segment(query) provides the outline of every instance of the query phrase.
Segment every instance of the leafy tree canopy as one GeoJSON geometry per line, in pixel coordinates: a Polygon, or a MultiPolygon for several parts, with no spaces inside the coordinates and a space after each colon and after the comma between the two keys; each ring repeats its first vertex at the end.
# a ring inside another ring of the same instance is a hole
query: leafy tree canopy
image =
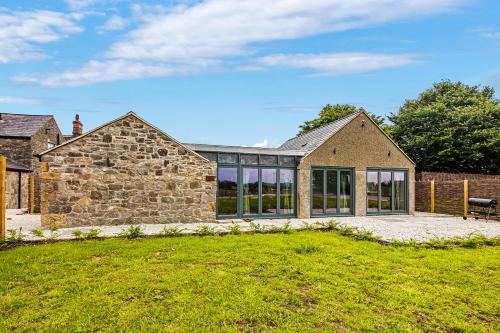
{"type": "MultiPolygon", "coordinates": [[[[364,110],[362,107],[358,108],[355,106],[347,104],[337,104],[333,105],[327,104],[321,111],[318,118],[306,122],[300,126],[300,130],[299,134],[306,133],[314,129],[322,126],[326,124],[337,120],[350,114],[364,110]]],[[[374,121],[380,126],[384,126],[384,118],[373,114],[369,114],[374,121]]]]}
{"type": "Polygon", "coordinates": [[[492,87],[469,86],[460,82],[442,81],[420,94],[417,99],[406,101],[397,114],[391,114],[388,118],[394,123],[390,131],[397,144],[416,162],[418,171],[468,172],[500,174],[500,103],[494,96],[494,91],[492,87]]]}

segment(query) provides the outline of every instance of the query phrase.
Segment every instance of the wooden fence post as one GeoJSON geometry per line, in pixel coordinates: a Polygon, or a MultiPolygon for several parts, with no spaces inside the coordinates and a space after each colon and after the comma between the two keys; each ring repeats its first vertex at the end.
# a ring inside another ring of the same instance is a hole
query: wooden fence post
{"type": "Polygon", "coordinates": [[[5,156],[0,156],[0,240],[5,240],[6,236],[6,160],[5,156]]]}
{"type": "Polygon", "coordinates": [[[35,201],[34,181],[34,175],[32,174],[29,179],[29,190],[30,188],[29,195],[29,213],[32,214],[34,213],[35,201]]]}
{"type": "Polygon", "coordinates": [[[463,186],[464,188],[464,212],[463,216],[466,217],[467,217],[468,211],[468,196],[469,198],[468,189],[468,180],[464,180],[463,186]]]}
{"type": "Polygon", "coordinates": [[[431,200],[430,207],[431,213],[435,213],[435,181],[433,180],[431,180],[430,185],[430,202],[431,200]]]}

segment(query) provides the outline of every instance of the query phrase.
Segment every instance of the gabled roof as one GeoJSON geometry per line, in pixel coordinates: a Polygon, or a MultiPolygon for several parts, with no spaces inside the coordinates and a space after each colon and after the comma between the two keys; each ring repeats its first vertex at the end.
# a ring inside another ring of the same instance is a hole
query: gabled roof
{"type": "Polygon", "coordinates": [[[307,133],[301,134],[287,141],[279,147],[279,149],[290,150],[300,150],[306,152],[311,152],[322,144],[334,134],[346,125],[353,119],[363,112],[356,112],[351,114],[337,120],[333,122],[328,123],[307,133]]]}
{"type": "Polygon", "coordinates": [[[160,129],[146,121],[133,112],[131,111],[124,115],[108,122],[81,135],[65,142],[59,145],[42,152],[37,155],[41,156],[55,150],[79,140],[111,124],[124,119],[128,117],[128,116],[132,116],[136,118],[148,126],[149,126],[179,145],[184,148],[188,151],[195,155],[204,160],[209,161],[209,160],[194,151],[185,145],[175,139],[160,129]]]}
{"type": "Polygon", "coordinates": [[[0,136],[17,137],[30,137],[36,133],[44,124],[54,116],[51,115],[32,115],[20,114],[0,113],[0,136]]]}
{"type": "Polygon", "coordinates": [[[202,152],[213,152],[232,153],[253,154],[270,155],[293,156],[302,156],[306,153],[304,151],[292,150],[285,150],[278,148],[247,147],[241,146],[214,145],[204,144],[199,144],[185,143],[184,145],[195,151],[202,152]]]}
{"type": "Polygon", "coordinates": [[[7,157],[6,160],[6,169],[8,170],[26,172],[31,172],[32,170],[28,167],[24,166],[21,162],[13,160],[7,157]]]}

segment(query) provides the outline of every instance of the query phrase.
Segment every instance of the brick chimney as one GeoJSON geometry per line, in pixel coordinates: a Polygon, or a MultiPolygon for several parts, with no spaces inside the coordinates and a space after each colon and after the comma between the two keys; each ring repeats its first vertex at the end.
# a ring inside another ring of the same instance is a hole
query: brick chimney
{"type": "Polygon", "coordinates": [[[75,115],[75,119],[73,122],[73,128],[72,137],[74,138],[79,136],[83,134],[83,125],[79,118],[79,115],[77,114],[75,115]]]}

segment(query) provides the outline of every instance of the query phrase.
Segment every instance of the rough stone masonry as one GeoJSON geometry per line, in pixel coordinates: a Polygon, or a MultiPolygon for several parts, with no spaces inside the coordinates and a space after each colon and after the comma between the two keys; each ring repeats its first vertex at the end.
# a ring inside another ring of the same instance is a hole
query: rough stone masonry
{"type": "Polygon", "coordinates": [[[41,202],[42,225],[74,226],[134,224],[143,223],[176,223],[215,222],[216,175],[217,163],[211,162],[185,147],[156,128],[131,113],[125,116],[102,126],[80,137],[48,151],[41,156],[42,163],[41,202]]]}

